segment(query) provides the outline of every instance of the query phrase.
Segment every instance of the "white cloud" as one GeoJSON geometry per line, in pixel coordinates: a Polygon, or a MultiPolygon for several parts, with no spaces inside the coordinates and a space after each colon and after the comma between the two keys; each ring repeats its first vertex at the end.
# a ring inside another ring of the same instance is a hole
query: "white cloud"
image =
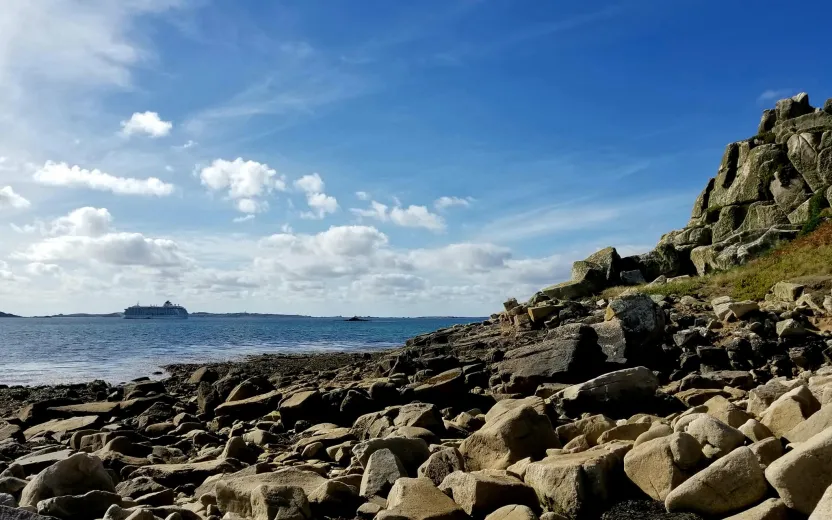
{"type": "Polygon", "coordinates": [[[167,267],[182,266],[188,262],[180,251],[177,244],[173,240],[148,238],[139,233],[118,232],[105,234],[100,236],[81,236],[67,235],[47,238],[30,246],[25,251],[13,254],[12,258],[24,260],[31,262],[52,263],[71,262],[86,263],[90,261],[119,266],[136,266],[167,267]]]}
{"type": "Polygon", "coordinates": [[[184,144],[177,146],[173,147],[175,148],[184,150],[192,147],[197,145],[198,143],[192,140],[187,140],[184,144]]]}
{"type": "Polygon", "coordinates": [[[323,193],[307,193],[307,201],[308,205],[312,211],[302,213],[301,216],[308,219],[322,219],[328,214],[335,213],[339,207],[336,199],[323,193]]]}
{"type": "Polygon", "coordinates": [[[480,272],[486,272],[505,267],[512,256],[510,249],[487,243],[457,243],[434,249],[418,249],[410,252],[409,257],[417,269],[442,270],[451,270],[463,273],[480,272]]]}
{"type": "Polygon", "coordinates": [[[66,216],[55,219],[52,223],[49,233],[53,235],[63,235],[86,236],[93,237],[103,235],[109,231],[112,221],[112,217],[109,211],[105,208],[82,207],[71,212],[66,216]]]}
{"type": "Polygon", "coordinates": [[[231,222],[238,223],[246,222],[252,220],[253,220],[257,217],[253,214],[249,214],[242,216],[233,218],[231,222]]]}
{"type": "Polygon", "coordinates": [[[367,201],[370,200],[371,196],[369,193],[362,191],[357,191],[355,194],[358,199],[363,201],[367,201]]]}
{"type": "Polygon", "coordinates": [[[430,212],[425,206],[411,205],[404,209],[397,206],[390,210],[389,216],[391,221],[400,226],[407,227],[425,228],[434,231],[441,231],[445,229],[445,224],[444,219],[440,216],[430,212]]]}
{"type": "Polygon", "coordinates": [[[304,175],[304,176],[294,181],[294,186],[301,191],[305,193],[308,205],[311,211],[301,213],[301,218],[312,219],[322,219],[328,214],[334,213],[338,210],[339,206],[336,198],[325,194],[324,191],[325,186],[324,182],[318,173],[304,175]]]}
{"type": "Polygon", "coordinates": [[[215,191],[229,189],[229,196],[234,199],[258,196],[276,189],[282,192],[286,188],[284,179],[277,175],[276,171],[265,164],[250,160],[246,161],[239,157],[233,161],[218,159],[214,160],[211,166],[202,169],[200,176],[202,183],[215,191]]]}
{"type": "Polygon", "coordinates": [[[10,208],[17,209],[24,209],[30,207],[31,203],[27,199],[15,192],[11,186],[6,186],[0,189],[0,209],[10,208]]]}
{"type": "Polygon", "coordinates": [[[365,209],[357,208],[351,208],[350,211],[357,216],[363,218],[371,218],[383,222],[390,221],[398,226],[416,228],[423,228],[435,231],[441,231],[445,229],[445,220],[440,216],[431,212],[424,206],[411,205],[406,208],[402,208],[397,198],[396,201],[397,205],[392,208],[376,201],[371,201],[370,208],[365,209]]]}
{"type": "Polygon", "coordinates": [[[318,173],[304,175],[304,176],[294,181],[294,186],[302,191],[306,193],[319,193],[324,191],[324,182],[318,173]]]}
{"type": "Polygon", "coordinates": [[[33,179],[40,184],[53,186],[82,187],[99,191],[109,191],[116,194],[125,195],[140,195],[165,196],[172,194],[175,189],[174,185],[163,182],[159,179],[154,177],[143,179],[119,177],[103,172],[97,169],[90,170],[82,168],[76,165],[71,167],[66,163],[58,163],[48,160],[43,167],[34,172],[33,179]]]}
{"type": "Polygon", "coordinates": [[[443,196],[434,201],[434,206],[437,210],[441,211],[454,206],[469,207],[471,202],[471,198],[463,198],[452,196],[443,196]]]}
{"type": "Polygon", "coordinates": [[[387,212],[388,207],[385,205],[376,201],[371,201],[371,206],[369,209],[351,208],[350,211],[354,214],[360,217],[371,218],[384,222],[389,219],[387,212]]]}
{"type": "Polygon", "coordinates": [[[758,103],[762,103],[774,101],[786,98],[793,94],[794,90],[792,89],[770,89],[763,92],[759,95],[757,99],[758,103]]]}
{"type": "Polygon", "coordinates": [[[36,276],[58,276],[63,273],[63,269],[58,264],[46,264],[38,262],[34,262],[26,265],[25,269],[27,273],[36,276]]]}
{"type": "Polygon", "coordinates": [[[153,138],[163,137],[169,134],[173,126],[172,122],[161,120],[157,112],[146,111],[142,113],[137,112],[132,114],[129,120],[121,122],[122,129],[121,133],[126,136],[131,136],[137,134],[145,134],[153,138]]]}
{"type": "Polygon", "coordinates": [[[238,211],[245,213],[250,214],[258,213],[267,211],[269,206],[266,201],[259,201],[255,199],[246,198],[242,199],[238,199],[236,204],[238,211]]]}

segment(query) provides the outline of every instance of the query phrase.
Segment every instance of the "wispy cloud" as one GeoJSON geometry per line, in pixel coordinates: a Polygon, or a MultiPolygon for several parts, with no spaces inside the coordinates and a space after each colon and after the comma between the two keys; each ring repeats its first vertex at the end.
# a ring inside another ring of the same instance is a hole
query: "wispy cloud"
{"type": "Polygon", "coordinates": [[[564,17],[560,19],[528,26],[522,30],[502,35],[485,42],[467,42],[450,49],[439,52],[434,56],[438,64],[454,65],[461,62],[468,58],[475,58],[488,56],[531,41],[570,31],[605,21],[625,12],[626,7],[622,5],[615,5],[598,10],[564,17]]]}
{"type": "Polygon", "coordinates": [[[280,44],[276,60],[275,72],[259,79],[245,87],[226,101],[206,108],[192,115],[185,123],[185,129],[195,133],[202,132],[218,121],[244,120],[252,117],[275,115],[308,115],[325,106],[362,95],[372,90],[372,83],[367,77],[353,71],[347,66],[330,60],[307,44],[280,44]]]}
{"type": "Polygon", "coordinates": [[[476,236],[476,240],[485,240],[495,243],[514,243],[530,239],[570,232],[595,229],[616,221],[652,218],[664,216],[669,211],[688,204],[693,196],[690,192],[625,200],[618,203],[594,199],[581,202],[574,201],[570,203],[540,207],[523,212],[505,215],[483,225],[476,236]]]}
{"type": "Polygon", "coordinates": [[[794,89],[770,89],[763,92],[758,96],[757,101],[759,103],[766,103],[788,97],[794,93],[794,89]]]}

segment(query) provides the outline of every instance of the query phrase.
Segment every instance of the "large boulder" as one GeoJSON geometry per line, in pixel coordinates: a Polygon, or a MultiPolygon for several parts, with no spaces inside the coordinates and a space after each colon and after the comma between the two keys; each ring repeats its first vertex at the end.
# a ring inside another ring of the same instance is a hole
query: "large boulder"
{"type": "Polygon", "coordinates": [[[174,464],[156,464],[139,467],[130,474],[131,478],[142,477],[148,477],[168,487],[175,487],[186,484],[200,485],[207,477],[219,474],[237,472],[243,465],[235,459],[218,459],[202,462],[197,462],[174,464]]]}
{"type": "Polygon", "coordinates": [[[454,472],[464,470],[465,468],[464,460],[461,453],[455,448],[451,447],[447,447],[435,452],[417,469],[417,476],[421,478],[429,478],[437,487],[441,484],[445,477],[454,472]]]}
{"type": "Polygon", "coordinates": [[[261,417],[276,409],[281,397],[281,393],[277,391],[272,391],[246,399],[219,404],[214,410],[215,416],[232,416],[235,418],[243,420],[253,420],[261,417]]]}
{"type": "Polygon", "coordinates": [[[832,485],[826,489],[826,490],[817,504],[809,518],[809,520],[825,520],[832,517],[832,485]]]}
{"type": "Polygon", "coordinates": [[[321,415],[323,402],[320,392],[316,390],[308,390],[294,393],[284,399],[280,403],[279,407],[281,418],[287,427],[291,427],[299,420],[308,420],[313,423],[321,415]]]}
{"type": "Polygon", "coordinates": [[[624,332],[626,347],[622,357],[629,362],[651,361],[652,349],[648,348],[655,346],[661,339],[664,331],[665,319],[664,311],[657,306],[650,296],[643,294],[631,294],[612,299],[608,304],[605,316],[606,321],[618,320],[624,332]]]}
{"type": "Polygon", "coordinates": [[[314,472],[293,468],[285,468],[272,472],[241,476],[229,476],[215,481],[215,490],[217,505],[222,511],[235,513],[243,516],[251,514],[252,503],[260,493],[261,488],[271,489],[276,488],[298,488],[308,496],[327,482],[325,478],[314,472]]]}
{"type": "Polygon", "coordinates": [[[580,413],[601,413],[613,417],[624,418],[644,409],[644,403],[654,399],[659,385],[659,380],[650,370],[644,367],[635,367],[608,373],[582,383],[568,387],[557,394],[561,405],[568,415],[576,415],[580,413]]]}
{"type": "Polygon", "coordinates": [[[740,447],[691,477],[668,494],[665,501],[668,512],[686,511],[715,516],[742,510],[756,503],[765,496],[767,489],[765,476],[754,454],[746,447],[740,447]]]}
{"type": "Polygon", "coordinates": [[[704,453],[708,458],[719,457],[726,455],[745,442],[745,435],[740,431],[707,414],[701,413],[684,417],[676,424],[676,430],[686,432],[697,440],[702,447],[704,453]]]}
{"type": "Polygon", "coordinates": [[[796,169],[801,175],[811,190],[817,191],[826,187],[825,181],[818,172],[818,157],[821,144],[820,134],[805,132],[793,135],[787,140],[788,155],[789,159],[796,169]]]}
{"type": "Polygon", "coordinates": [[[465,461],[466,468],[470,471],[488,469],[505,469],[516,462],[527,457],[539,458],[544,455],[549,448],[559,448],[560,444],[549,420],[545,415],[541,415],[530,406],[523,406],[510,409],[488,421],[482,428],[465,439],[458,448],[465,461]]]}
{"type": "Polygon", "coordinates": [[[534,491],[519,479],[502,470],[485,470],[468,473],[458,471],[448,475],[438,488],[447,494],[468,514],[476,518],[480,518],[501,507],[513,504],[524,505],[534,509],[538,507],[537,498],[534,491]]]}
{"type": "Polygon", "coordinates": [[[540,503],[548,510],[572,518],[590,518],[600,512],[619,487],[623,474],[623,458],[631,446],[631,443],[613,442],[578,453],[554,455],[528,465],[523,480],[534,489],[540,503]]]}
{"type": "Polygon", "coordinates": [[[783,435],[786,440],[792,443],[798,443],[807,441],[816,435],[829,428],[832,427],[832,404],[828,404],[821,407],[820,410],[811,415],[808,419],[799,423],[783,435]]]}
{"type": "Polygon", "coordinates": [[[820,409],[820,404],[808,388],[801,385],[787,392],[776,399],[761,415],[760,422],[769,428],[775,436],[780,437],[785,435],[814,413],[820,409]]]}
{"type": "Polygon", "coordinates": [[[402,427],[417,427],[426,429],[438,434],[444,433],[444,427],[442,417],[436,405],[427,403],[412,403],[405,405],[388,407],[381,411],[360,416],[353,424],[352,431],[355,437],[360,440],[385,437],[402,427]]]}
{"type": "Polygon", "coordinates": [[[372,439],[360,442],[352,447],[353,454],[361,465],[366,468],[372,455],[377,451],[386,449],[393,453],[401,462],[407,470],[408,474],[415,474],[419,466],[427,460],[430,455],[430,451],[427,444],[423,439],[417,438],[392,437],[383,439],[372,439]]]}
{"type": "Polygon", "coordinates": [[[758,146],[748,151],[748,142],[734,143],[728,146],[713,189],[710,195],[709,202],[711,208],[740,204],[746,204],[766,199],[767,187],[765,181],[782,169],[791,167],[786,154],[779,146],[771,144],[758,146]]]}
{"type": "Polygon", "coordinates": [[[806,515],[810,514],[821,499],[825,491],[832,483],[832,429],[827,429],[803,443],[770,464],[765,471],[765,477],[787,506],[806,515]]]}
{"type": "Polygon", "coordinates": [[[527,506],[513,504],[501,507],[485,517],[485,520],[538,520],[537,516],[531,508],[527,506]]]}
{"type": "Polygon", "coordinates": [[[388,449],[381,449],[372,453],[367,462],[362,478],[359,492],[361,496],[365,497],[380,496],[385,496],[394,483],[400,478],[407,477],[407,472],[401,461],[393,452],[388,449]]]}
{"type": "Polygon", "coordinates": [[[236,515],[254,520],[302,520],[311,519],[312,515],[305,491],[300,487],[288,485],[259,484],[243,493],[238,493],[221,481],[217,485],[216,494],[217,506],[227,514],[236,515]]]}
{"type": "Polygon", "coordinates": [[[122,497],[116,493],[104,491],[90,491],[82,495],[71,495],[59,496],[39,501],[37,505],[38,514],[55,517],[65,520],[80,520],[90,518],[97,518],[103,515],[111,505],[122,505],[122,497]]]}
{"type": "Polygon", "coordinates": [[[497,364],[497,370],[506,392],[531,394],[542,383],[549,382],[576,383],[593,377],[599,372],[606,357],[597,343],[597,336],[592,328],[586,325],[572,324],[554,329],[552,336],[548,339],[538,343],[508,351],[503,360],[497,364]]]}
{"type": "Polygon", "coordinates": [[[755,506],[742,512],[723,519],[726,520],[787,520],[789,516],[788,509],[782,501],[774,498],[770,498],[755,506]]]}
{"type": "Polygon", "coordinates": [[[85,453],[77,453],[64,460],[60,461],[45,469],[32,479],[22,491],[19,502],[20,506],[36,506],[39,501],[58,496],[71,495],[80,495],[90,491],[101,491],[114,492],[115,488],[112,480],[99,458],[85,453]]]}
{"type": "Polygon", "coordinates": [[[23,433],[27,441],[38,435],[49,433],[67,433],[87,429],[101,421],[101,417],[97,415],[86,415],[63,419],[55,419],[29,427],[23,433]]]}
{"type": "Polygon", "coordinates": [[[669,493],[685,481],[690,475],[694,473],[702,455],[700,446],[696,439],[685,433],[676,433],[671,435],[658,438],[641,443],[624,456],[624,470],[629,479],[654,500],[664,501],[669,493]]]}
{"type": "Polygon", "coordinates": [[[430,480],[421,478],[401,478],[393,486],[387,498],[387,510],[383,511],[376,516],[376,520],[463,520],[469,518],[462,509],[449,497],[435,486],[430,480]]]}

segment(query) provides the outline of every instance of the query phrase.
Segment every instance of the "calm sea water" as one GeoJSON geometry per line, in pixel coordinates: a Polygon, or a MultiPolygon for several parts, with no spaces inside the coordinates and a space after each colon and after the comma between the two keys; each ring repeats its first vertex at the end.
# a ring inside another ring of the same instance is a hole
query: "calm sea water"
{"type": "Polygon", "coordinates": [[[298,353],[348,351],[366,351],[400,346],[408,338],[458,323],[477,321],[471,318],[377,319],[367,322],[348,322],[334,318],[222,318],[218,317],[181,320],[127,320],[116,318],[16,318],[0,319],[0,384],[17,385],[34,385],[82,382],[98,379],[116,383],[151,374],[165,364],[232,360],[249,354],[270,353],[298,353]]]}

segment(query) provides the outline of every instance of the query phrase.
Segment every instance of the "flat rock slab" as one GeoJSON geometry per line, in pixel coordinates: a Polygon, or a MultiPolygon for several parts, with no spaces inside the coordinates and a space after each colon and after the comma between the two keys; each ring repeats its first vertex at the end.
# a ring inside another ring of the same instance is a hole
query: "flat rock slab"
{"type": "Polygon", "coordinates": [[[100,417],[96,415],[89,415],[64,419],[55,419],[30,427],[23,432],[24,436],[28,440],[42,433],[51,432],[49,433],[70,432],[88,428],[98,422],[100,417]]]}
{"type": "MultiPolygon", "coordinates": [[[[71,449],[67,449],[38,455],[30,455],[22,457],[16,460],[15,463],[23,467],[27,474],[34,474],[59,461],[67,459],[75,452],[71,449]]],[[[0,519],[4,518],[0,515],[0,519]]]]}
{"type": "Polygon", "coordinates": [[[70,405],[49,408],[49,411],[62,415],[110,415],[116,412],[120,406],[120,402],[112,402],[104,401],[102,402],[93,402],[70,405]]]}

